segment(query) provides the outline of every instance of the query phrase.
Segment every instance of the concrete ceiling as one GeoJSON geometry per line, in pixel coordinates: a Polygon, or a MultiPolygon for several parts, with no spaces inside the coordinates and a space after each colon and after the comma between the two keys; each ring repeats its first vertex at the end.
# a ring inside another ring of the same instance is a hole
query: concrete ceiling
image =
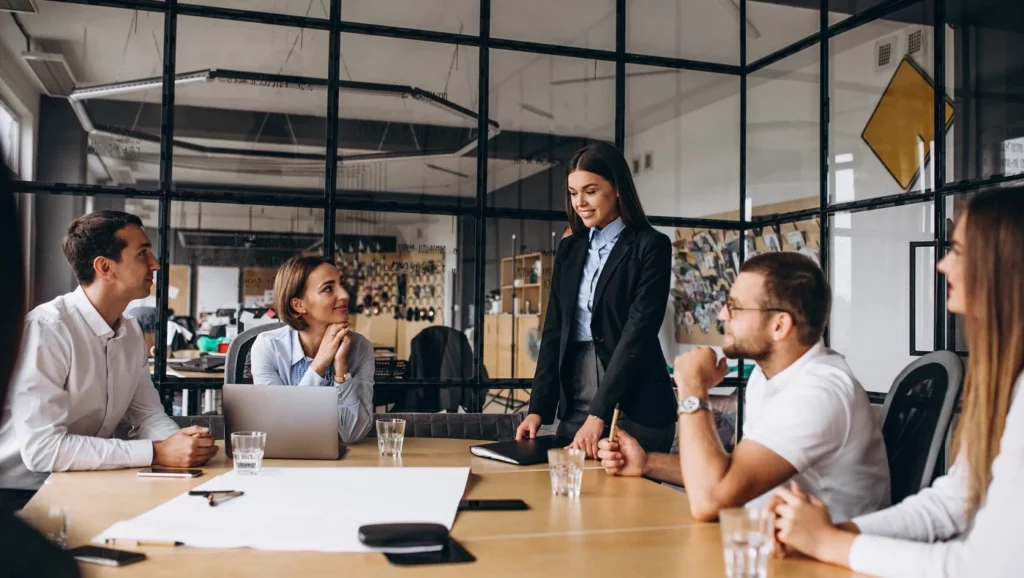
{"type": "MultiPolygon", "coordinates": [[[[504,132],[611,140],[614,129],[614,63],[491,50],[491,117],[504,132]]],[[[65,55],[80,84],[87,85],[159,76],[162,64],[163,18],[161,14],[39,0],[39,14],[21,18],[31,36],[65,55]]],[[[215,68],[324,78],[327,72],[328,32],[183,16],[178,21],[177,72],[215,68]]],[[[409,85],[445,95],[448,100],[473,111],[477,109],[477,48],[345,33],[342,38],[341,79],[409,85]]],[[[739,21],[727,5],[733,0],[631,0],[628,4],[628,47],[629,51],[739,64],[739,21]]],[[[176,105],[228,115],[251,110],[248,120],[212,139],[229,144],[232,139],[250,146],[257,134],[261,146],[291,142],[294,151],[305,144],[294,135],[303,117],[315,126],[326,110],[325,91],[219,83],[181,85],[176,91],[176,105]]],[[[493,36],[603,49],[614,48],[614,0],[496,0],[491,7],[493,36]]],[[[668,71],[630,65],[627,69],[627,131],[632,135],[737,93],[736,77],[689,71],[668,71]]],[[[476,123],[421,100],[341,91],[340,118],[376,122],[374,130],[347,144],[352,151],[395,150],[418,138],[418,127],[451,127],[469,133],[476,123]],[[381,126],[391,135],[378,139],[381,126]]],[[[342,17],[358,21],[475,34],[478,29],[478,0],[345,0],[342,17]]],[[[758,33],[749,37],[750,61],[776,50],[817,30],[817,10],[751,0],[748,4],[749,20],[758,33]]],[[[473,155],[428,163],[446,170],[427,169],[425,161],[388,161],[388,181],[413,192],[464,195],[475,187],[473,155]]],[[[327,0],[210,0],[195,3],[322,18],[326,15],[327,0]]],[[[112,125],[125,128],[159,126],[151,106],[160,102],[160,89],[110,97],[123,102],[112,125]]],[[[545,168],[541,165],[515,164],[513,158],[523,147],[513,140],[493,162],[492,189],[545,168]]],[[[24,50],[24,40],[5,26],[2,40],[15,55],[24,50]]],[[[206,138],[179,125],[181,138],[206,138]]],[[[136,167],[144,179],[153,168],[136,167]]],[[[252,177],[241,177],[234,182],[247,183],[252,177]]]]}

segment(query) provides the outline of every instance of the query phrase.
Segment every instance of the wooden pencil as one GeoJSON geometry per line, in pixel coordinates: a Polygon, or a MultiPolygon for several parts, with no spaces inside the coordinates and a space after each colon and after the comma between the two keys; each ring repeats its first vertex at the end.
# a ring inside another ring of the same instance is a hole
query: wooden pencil
{"type": "Polygon", "coordinates": [[[609,440],[614,442],[615,440],[617,429],[617,423],[620,414],[620,410],[618,406],[614,409],[613,416],[609,436],[609,440]]]}

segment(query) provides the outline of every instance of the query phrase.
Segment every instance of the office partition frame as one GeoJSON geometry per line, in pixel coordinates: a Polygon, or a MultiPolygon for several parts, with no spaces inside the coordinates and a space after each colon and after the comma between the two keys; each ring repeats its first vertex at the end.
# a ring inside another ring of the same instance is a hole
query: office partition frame
{"type": "MultiPolygon", "coordinates": [[[[159,227],[164,239],[158,255],[162,269],[169,267],[170,204],[175,200],[317,208],[324,209],[324,248],[333,246],[337,210],[398,212],[471,217],[476,219],[474,299],[474,327],[482,329],[487,221],[497,219],[523,219],[559,222],[567,217],[560,211],[490,207],[487,201],[490,49],[606,61],[615,63],[615,100],[614,143],[621,148],[626,140],[626,64],[736,75],[740,84],[740,131],[738,221],[651,215],[652,224],[671,227],[693,227],[740,231],[817,218],[820,226],[820,262],[827,271],[829,258],[829,218],[837,213],[865,211],[895,206],[933,202],[935,207],[934,238],[937,259],[944,253],[946,234],[945,198],[1003,182],[1024,181],[1024,176],[989,178],[947,183],[945,172],[946,147],[944,138],[935,138],[935,186],[932,191],[829,204],[829,39],[917,4],[920,0],[888,0],[829,26],[829,0],[820,0],[818,31],[752,63],[747,59],[747,0],[739,0],[740,64],[733,65],[631,53],[626,50],[627,0],[615,0],[615,50],[602,50],[491,37],[491,0],[480,0],[479,34],[472,35],[345,21],[341,17],[341,0],[330,0],[329,19],[323,19],[180,3],[176,0],[53,0],[61,2],[156,12],[164,14],[159,187],[154,188],[30,182],[16,182],[15,191],[40,194],[111,195],[160,200],[159,227]],[[213,18],[328,31],[330,40],[327,77],[325,188],[297,196],[294,190],[270,188],[228,190],[224,187],[172,186],[177,23],[178,16],[213,18]],[[475,47],[479,50],[475,205],[440,205],[410,200],[349,199],[334,194],[338,177],[339,69],[342,33],[395,38],[475,47]],[[819,204],[818,208],[754,217],[747,213],[747,91],[749,75],[817,44],[820,57],[819,204]]],[[[159,276],[157,292],[159,319],[154,379],[168,411],[175,392],[186,390],[217,389],[222,383],[213,379],[182,379],[166,375],[166,325],[168,297],[168,275],[159,276]]],[[[945,0],[923,0],[933,3],[933,51],[935,78],[935,135],[945,135],[945,0]]],[[[530,388],[530,379],[483,379],[483,331],[474,331],[475,376],[472,380],[420,382],[410,386],[427,388],[459,386],[484,391],[491,389],[530,388]]],[[[937,273],[933,280],[935,293],[933,346],[936,350],[952,348],[948,338],[943,279],[937,273]]],[[[739,388],[738,430],[743,426],[743,374],[726,382],[739,388]]],[[[740,243],[740,260],[745,259],[745,243],[740,243]]]]}

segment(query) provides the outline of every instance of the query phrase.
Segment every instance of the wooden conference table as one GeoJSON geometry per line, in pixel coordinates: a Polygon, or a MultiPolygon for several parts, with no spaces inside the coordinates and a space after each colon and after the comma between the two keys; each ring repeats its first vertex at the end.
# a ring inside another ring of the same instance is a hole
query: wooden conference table
{"type": "MultiPolygon", "coordinates": [[[[451,533],[477,559],[476,563],[411,567],[390,566],[383,555],[155,547],[142,548],[149,560],[118,569],[82,564],[86,576],[134,577],[265,576],[548,576],[668,576],[721,577],[724,571],[718,524],[699,524],[691,518],[684,494],[642,478],[615,478],[604,473],[595,462],[587,461],[579,500],[551,496],[547,465],[519,467],[471,456],[467,448],[482,442],[440,439],[407,439],[401,460],[379,457],[374,439],[354,445],[341,461],[265,460],[265,466],[288,467],[470,466],[472,471],[467,488],[467,499],[521,498],[532,508],[524,512],[459,512],[451,533]]],[[[84,544],[116,521],[134,517],[230,469],[231,463],[221,453],[204,468],[204,476],[190,480],[137,478],[135,470],[54,474],[29,504],[29,511],[61,506],[69,511],[69,548],[84,544]]],[[[803,558],[771,562],[770,577],[825,578],[856,576],[850,572],[803,558]]]]}

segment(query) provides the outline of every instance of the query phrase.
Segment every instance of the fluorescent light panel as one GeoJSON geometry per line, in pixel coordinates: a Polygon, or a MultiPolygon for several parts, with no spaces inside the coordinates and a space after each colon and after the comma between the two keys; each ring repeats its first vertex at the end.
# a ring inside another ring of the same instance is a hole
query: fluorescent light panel
{"type": "Polygon", "coordinates": [[[38,12],[37,8],[33,0],[0,0],[0,12],[10,12],[34,14],[38,12]]]}
{"type": "MultiPolygon", "coordinates": [[[[159,76],[135,81],[100,85],[89,87],[84,87],[74,90],[70,95],[71,99],[80,100],[110,96],[120,94],[139,92],[162,88],[162,80],[159,76]]],[[[209,71],[198,72],[175,76],[175,86],[181,86],[209,81],[209,71]]]]}
{"type": "Polygon", "coordinates": [[[75,87],[75,79],[63,56],[59,54],[38,52],[23,52],[22,56],[33,72],[40,83],[50,96],[70,96],[75,87]]]}

